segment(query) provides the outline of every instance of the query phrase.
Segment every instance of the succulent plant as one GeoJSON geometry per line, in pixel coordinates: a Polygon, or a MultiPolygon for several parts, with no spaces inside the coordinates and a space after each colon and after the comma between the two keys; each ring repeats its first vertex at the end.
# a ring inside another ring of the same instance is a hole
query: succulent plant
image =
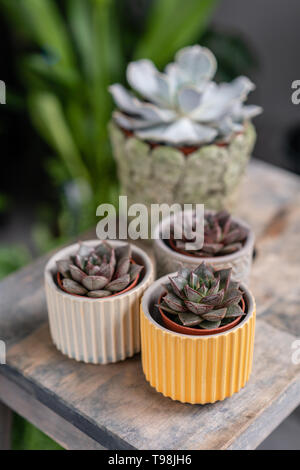
{"type": "Polygon", "coordinates": [[[92,247],[84,243],[80,243],[78,251],[76,254],[68,259],[57,261],[57,269],[62,278],[62,288],[69,293],[94,298],[103,298],[117,293],[122,291],[130,285],[137,277],[144,267],[132,262],[131,255],[131,248],[129,244],[115,248],[103,240],[99,245],[92,247]]]}
{"type": "Polygon", "coordinates": [[[212,81],[218,65],[212,51],[198,45],[181,49],[175,56],[175,62],[167,65],[164,73],[160,73],[150,60],[145,59],[130,63],[127,69],[127,79],[131,87],[136,91],[137,95],[130,93],[120,84],[113,84],[109,89],[119,110],[114,112],[113,117],[117,124],[124,129],[133,131],[135,135],[141,139],[173,145],[199,145],[212,142],[217,140],[228,141],[234,133],[243,131],[245,122],[261,113],[262,109],[257,106],[243,106],[248,94],[256,87],[249,79],[243,76],[236,78],[232,83],[222,83],[218,84],[212,81]]]}
{"type": "Polygon", "coordinates": [[[211,266],[207,265],[204,262],[193,271],[187,268],[181,268],[176,276],[169,277],[170,282],[166,287],[167,292],[158,307],[162,309],[178,323],[184,326],[203,329],[214,329],[227,325],[233,321],[238,317],[246,314],[239,304],[243,296],[242,292],[239,288],[239,283],[231,280],[231,268],[218,270],[216,272],[211,266]]]}
{"type": "Polygon", "coordinates": [[[211,257],[228,255],[238,251],[242,248],[248,236],[248,230],[236,222],[233,221],[231,216],[226,210],[215,213],[209,212],[205,212],[204,221],[204,243],[202,249],[191,251],[185,250],[185,244],[188,240],[183,237],[181,240],[173,238],[171,233],[171,241],[178,251],[183,251],[194,256],[203,257],[211,257]]]}

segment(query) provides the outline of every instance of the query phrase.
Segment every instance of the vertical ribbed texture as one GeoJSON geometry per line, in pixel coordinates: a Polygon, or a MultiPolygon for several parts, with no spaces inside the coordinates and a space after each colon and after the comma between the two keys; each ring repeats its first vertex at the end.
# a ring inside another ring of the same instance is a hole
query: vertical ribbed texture
{"type": "Polygon", "coordinates": [[[140,299],[146,289],[154,280],[152,274],[146,282],[126,294],[96,301],[91,299],[78,298],[61,292],[56,286],[46,282],[45,286],[51,335],[54,343],[60,351],[69,357],[81,361],[97,364],[105,364],[122,360],[132,356],[140,351],[139,310],[140,299]]]}
{"type": "Polygon", "coordinates": [[[255,310],[244,323],[232,330],[222,334],[213,336],[181,336],[169,331],[164,330],[147,318],[141,308],[142,365],[146,378],[156,390],[173,399],[183,402],[203,404],[225,399],[244,387],[249,378],[252,369],[253,349],[255,329],[255,310]]]}

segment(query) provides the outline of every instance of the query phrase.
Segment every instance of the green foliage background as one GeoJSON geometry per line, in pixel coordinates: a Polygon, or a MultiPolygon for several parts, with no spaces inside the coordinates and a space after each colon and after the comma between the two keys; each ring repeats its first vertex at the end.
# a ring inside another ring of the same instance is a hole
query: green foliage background
{"type": "Polygon", "coordinates": [[[97,206],[102,202],[117,202],[118,188],[113,160],[108,139],[107,126],[112,110],[112,100],[107,90],[109,83],[124,82],[126,65],[129,60],[148,56],[159,66],[164,66],[173,56],[177,49],[198,39],[205,30],[217,0],[186,0],[183,9],[181,0],[156,0],[151,2],[118,0],[64,0],[60,3],[53,0],[0,0],[0,4],[19,37],[29,42],[31,50],[21,57],[17,66],[26,84],[28,109],[31,119],[40,135],[45,139],[53,152],[47,163],[47,169],[57,187],[63,189],[60,219],[60,232],[64,234],[77,233],[93,224],[97,206]],[[132,13],[135,18],[133,23],[128,16],[132,13]]]}

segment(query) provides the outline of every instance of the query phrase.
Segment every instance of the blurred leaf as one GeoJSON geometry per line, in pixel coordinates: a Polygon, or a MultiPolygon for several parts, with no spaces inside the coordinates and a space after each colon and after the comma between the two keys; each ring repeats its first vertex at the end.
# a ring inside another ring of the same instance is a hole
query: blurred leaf
{"type": "Polygon", "coordinates": [[[0,193],[0,213],[4,212],[8,208],[9,204],[9,197],[6,195],[8,194],[0,193]]]}
{"type": "Polygon", "coordinates": [[[1,279],[24,266],[30,262],[31,258],[29,252],[25,246],[16,244],[17,245],[7,245],[1,244],[0,249],[0,279],[1,279]]]}
{"type": "Polygon", "coordinates": [[[111,53],[110,46],[112,39],[110,29],[110,16],[112,5],[112,0],[92,0],[93,10],[92,17],[93,15],[92,28],[94,61],[93,66],[93,82],[91,98],[95,113],[95,123],[97,126],[95,134],[95,138],[101,140],[106,133],[106,128],[105,124],[108,120],[110,116],[111,106],[111,100],[107,90],[108,85],[111,83],[111,53]]]}
{"type": "Polygon", "coordinates": [[[92,19],[91,2],[84,0],[68,0],[68,14],[71,30],[73,34],[74,41],[78,49],[80,57],[84,67],[85,75],[89,78],[93,70],[93,63],[95,59],[93,52],[92,36],[91,25],[92,19]]]}
{"type": "Polygon", "coordinates": [[[62,447],[51,439],[30,423],[25,420],[19,415],[15,414],[13,422],[13,427],[12,446],[13,450],[63,450],[62,447]]]}
{"type": "Polygon", "coordinates": [[[32,231],[32,235],[38,255],[42,255],[68,242],[69,238],[69,234],[65,234],[64,236],[58,237],[54,237],[49,227],[46,223],[39,222],[34,226],[32,231]]]}
{"type": "Polygon", "coordinates": [[[75,69],[70,68],[62,66],[58,67],[56,63],[51,63],[51,61],[46,59],[46,57],[40,54],[34,54],[26,56],[23,60],[23,67],[26,67],[31,74],[37,75],[41,78],[46,82],[44,85],[50,87],[54,85],[58,84],[66,88],[71,88],[75,89],[79,87],[81,81],[80,77],[75,69]]]}
{"type": "Polygon", "coordinates": [[[74,58],[68,34],[62,17],[56,5],[56,2],[52,0],[10,0],[10,10],[15,9],[16,16],[22,14],[24,24],[26,25],[27,29],[35,39],[41,48],[54,54],[60,63],[70,66],[74,63],[74,58]]]}
{"type": "Polygon", "coordinates": [[[155,0],[149,15],[149,19],[145,34],[138,46],[135,55],[136,59],[146,57],[154,61],[158,67],[164,66],[174,55],[177,50],[181,47],[192,44],[205,30],[213,12],[219,0],[185,0],[183,5],[182,0],[164,0],[166,1],[155,0]]]}
{"type": "Polygon", "coordinates": [[[88,166],[92,168],[95,157],[93,150],[93,136],[92,132],[93,120],[93,116],[89,115],[85,110],[81,102],[77,101],[71,99],[65,107],[65,111],[70,127],[73,136],[77,146],[80,151],[87,159],[86,163],[90,165],[88,166]]]}
{"type": "Polygon", "coordinates": [[[68,125],[65,119],[62,107],[60,102],[54,94],[43,92],[32,94],[29,98],[29,109],[36,126],[40,131],[51,146],[56,150],[63,160],[72,177],[77,178],[83,177],[90,183],[90,176],[82,160],[72,136],[68,125]]]}

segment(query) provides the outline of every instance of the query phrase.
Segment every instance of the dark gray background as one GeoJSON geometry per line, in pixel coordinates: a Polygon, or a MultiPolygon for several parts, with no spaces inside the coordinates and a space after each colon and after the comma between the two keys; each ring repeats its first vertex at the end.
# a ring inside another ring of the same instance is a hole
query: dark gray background
{"type": "MultiPolygon", "coordinates": [[[[253,94],[251,101],[262,106],[264,110],[263,115],[255,120],[259,138],[255,151],[255,155],[262,159],[283,167],[296,170],[298,163],[290,157],[287,148],[287,136],[290,129],[300,123],[300,105],[293,105],[291,99],[292,90],[291,85],[294,80],[300,79],[300,0],[222,0],[218,8],[213,21],[216,27],[231,31],[236,31],[242,35],[249,44],[258,60],[258,68],[252,77],[258,88],[253,94]]],[[[300,449],[300,407],[260,446],[260,449],[272,449],[277,450],[300,449]]],[[[299,155],[294,158],[300,159],[299,155]]]]}
{"type": "Polygon", "coordinates": [[[300,0],[222,0],[214,17],[213,23],[220,29],[237,32],[241,34],[253,50],[255,56],[258,60],[258,68],[252,77],[257,86],[257,90],[253,94],[250,100],[264,107],[264,114],[254,121],[259,132],[259,137],[255,152],[258,157],[275,164],[292,169],[295,163],[289,160],[286,149],[286,141],[288,130],[298,123],[300,127],[300,105],[293,105],[291,101],[292,90],[291,85],[293,81],[300,78],[300,60],[299,56],[300,34],[300,0]]]}

